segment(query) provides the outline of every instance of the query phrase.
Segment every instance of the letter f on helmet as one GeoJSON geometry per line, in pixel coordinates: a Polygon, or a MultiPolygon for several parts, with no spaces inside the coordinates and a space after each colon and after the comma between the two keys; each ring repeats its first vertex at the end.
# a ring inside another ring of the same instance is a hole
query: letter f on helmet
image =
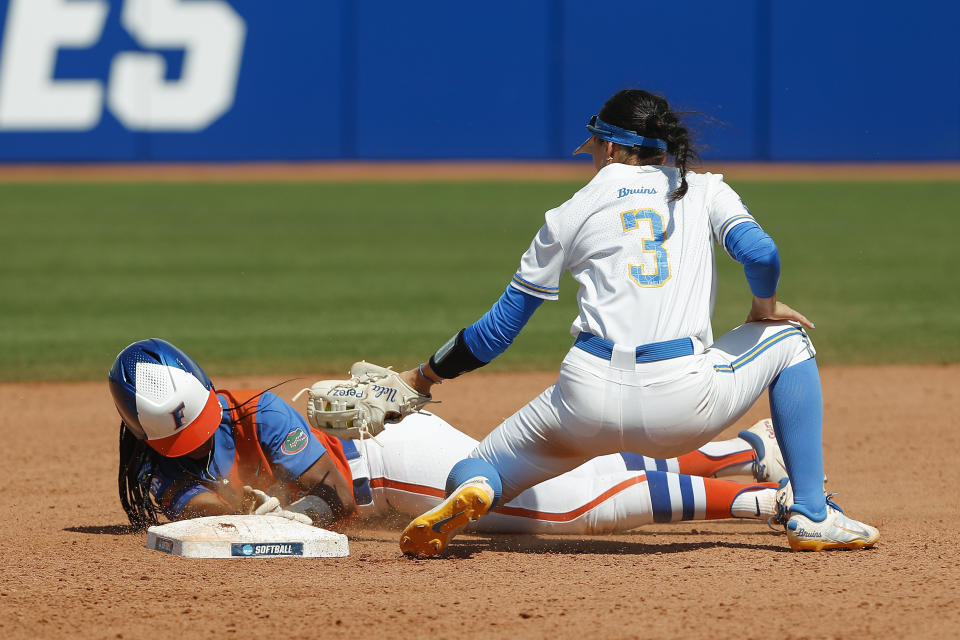
{"type": "Polygon", "coordinates": [[[173,457],[185,455],[205,443],[221,423],[222,409],[211,381],[203,371],[187,354],[168,342],[155,338],[134,342],[118,354],[108,376],[111,393],[120,416],[132,433],[163,455],[173,457]]]}
{"type": "Polygon", "coordinates": [[[184,415],[185,407],[185,403],[181,402],[171,413],[175,423],[175,428],[178,429],[183,428],[185,420],[184,415]]]}

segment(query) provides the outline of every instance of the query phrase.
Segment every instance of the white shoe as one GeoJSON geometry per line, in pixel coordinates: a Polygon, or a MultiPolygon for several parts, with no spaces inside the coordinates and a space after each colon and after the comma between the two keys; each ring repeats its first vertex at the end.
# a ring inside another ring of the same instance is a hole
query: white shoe
{"type": "Polygon", "coordinates": [[[759,421],[747,430],[740,431],[738,436],[750,444],[755,451],[757,457],[753,464],[753,476],[759,482],[770,482],[779,483],[783,478],[787,478],[787,473],[780,448],[778,444],[771,419],[766,418],[759,421]]]}
{"type": "Polygon", "coordinates": [[[776,513],[767,522],[773,529],[773,524],[785,525],[789,544],[792,550],[804,550],[819,551],[831,549],[858,549],[872,547],[878,540],[880,536],[878,529],[848,517],[831,499],[834,494],[829,494],[826,499],[827,515],[822,521],[814,521],[803,514],[792,510],[793,494],[789,481],[784,480],[776,493],[776,513]]]}
{"type": "Polygon", "coordinates": [[[794,550],[809,550],[818,551],[830,549],[858,549],[872,547],[880,537],[879,531],[874,527],[847,517],[839,507],[828,500],[827,505],[827,517],[821,522],[814,521],[799,513],[793,512],[786,526],[789,545],[794,550]]]}

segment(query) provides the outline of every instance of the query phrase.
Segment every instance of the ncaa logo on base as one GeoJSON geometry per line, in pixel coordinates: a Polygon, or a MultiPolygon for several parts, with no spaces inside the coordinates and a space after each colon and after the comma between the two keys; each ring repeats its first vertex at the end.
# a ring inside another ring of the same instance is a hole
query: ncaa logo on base
{"type": "Polygon", "coordinates": [[[231,555],[245,557],[268,556],[298,556],[303,555],[303,542],[297,543],[281,542],[283,543],[237,543],[231,545],[231,555]]]}

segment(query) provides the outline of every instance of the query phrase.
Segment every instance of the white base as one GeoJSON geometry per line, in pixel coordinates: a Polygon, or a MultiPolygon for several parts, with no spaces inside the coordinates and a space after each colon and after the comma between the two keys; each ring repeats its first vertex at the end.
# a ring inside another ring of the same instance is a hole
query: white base
{"type": "Polygon", "coordinates": [[[345,557],[350,554],[346,536],[323,529],[303,524],[278,516],[227,515],[191,519],[150,527],[147,536],[147,548],[178,556],[198,558],[276,557],[345,557]]]}

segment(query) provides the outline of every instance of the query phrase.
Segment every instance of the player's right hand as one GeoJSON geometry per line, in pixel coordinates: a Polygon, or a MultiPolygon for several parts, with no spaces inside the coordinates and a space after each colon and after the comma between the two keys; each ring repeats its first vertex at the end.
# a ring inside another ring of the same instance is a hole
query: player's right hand
{"type": "Polygon", "coordinates": [[[271,496],[260,490],[254,489],[248,485],[243,487],[244,492],[242,510],[246,513],[252,515],[263,515],[274,511],[280,508],[280,502],[276,497],[271,496]]]}
{"type": "Polygon", "coordinates": [[[797,322],[803,326],[812,329],[816,326],[802,314],[781,302],[777,301],[776,296],[768,298],[759,298],[754,296],[751,308],[745,322],[753,322],[765,320],[785,320],[797,322]]]}

